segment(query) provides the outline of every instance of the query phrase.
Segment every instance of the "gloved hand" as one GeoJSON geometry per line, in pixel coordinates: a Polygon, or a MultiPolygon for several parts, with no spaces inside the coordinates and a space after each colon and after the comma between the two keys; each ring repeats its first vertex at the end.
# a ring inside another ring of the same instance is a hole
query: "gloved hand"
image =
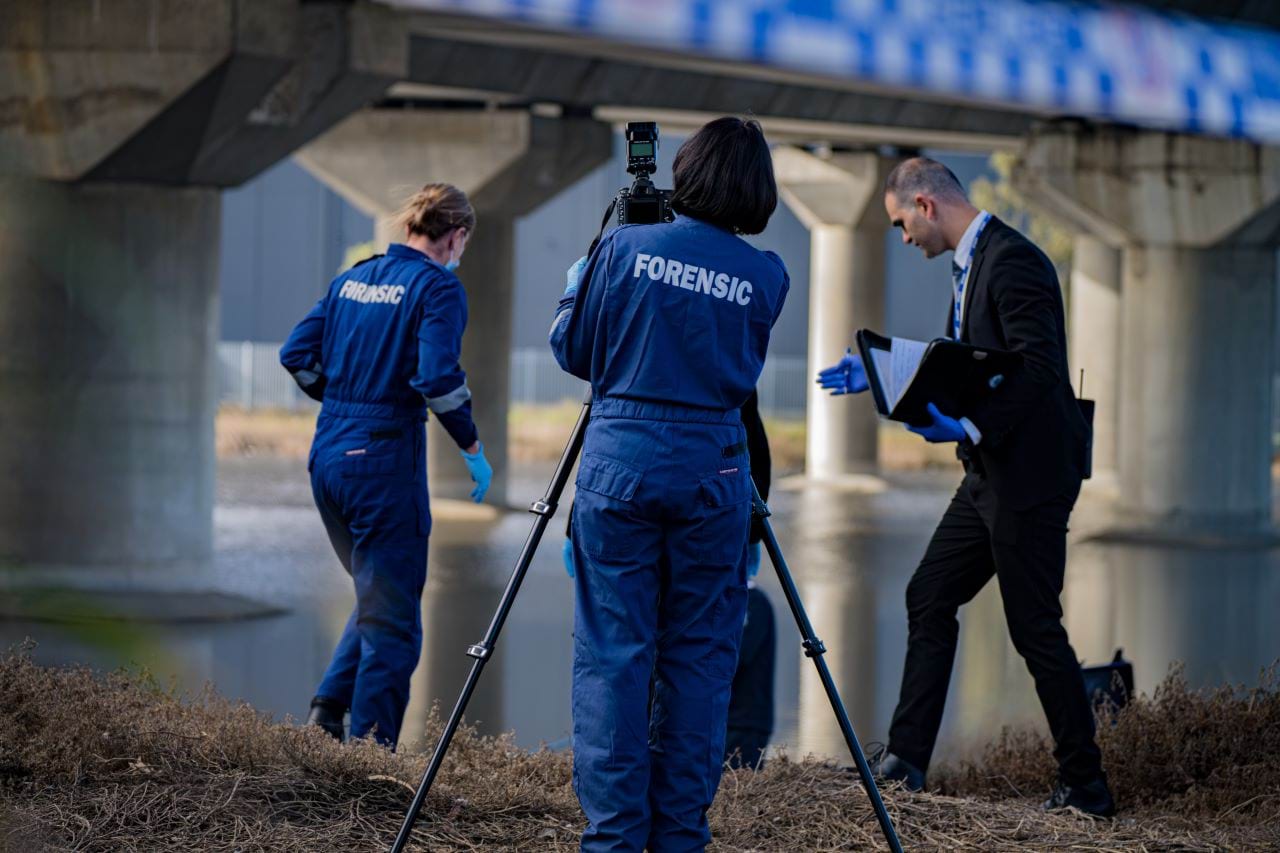
{"type": "Polygon", "coordinates": [[[854,393],[861,393],[869,388],[866,372],[860,355],[853,355],[850,347],[840,362],[819,372],[817,382],[824,388],[829,390],[833,396],[854,393]]]}
{"type": "Polygon", "coordinates": [[[483,444],[478,442],[478,447],[474,455],[463,450],[461,454],[466,463],[473,481],[477,484],[471,493],[472,500],[477,503],[482,502],[491,483],[493,473],[493,469],[484,454],[483,444]]]}
{"type": "Polygon", "coordinates": [[[933,418],[933,423],[926,427],[919,427],[908,425],[909,430],[924,437],[928,441],[932,443],[957,442],[967,439],[968,435],[962,424],[957,420],[942,414],[934,404],[930,403],[927,408],[929,413],[933,418]]]}
{"type": "Polygon", "coordinates": [[[572,540],[566,536],[562,549],[562,558],[565,569],[570,579],[575,578],[575,566],[572,540]]]}
{"type": "Polygon", "coordinates": [[[747,562],[746,566],[748,578],[753,578],[758,574],[761,563],[761,555],[762,551],[760,542],[749,543],[747,553],[747,562]]]}
{"type": "Polygon", "coordinates": [[[564,296],[574,295],[578,288],[581,275],[584,270],[587,263],[588,257],[584,255],[567,270],[566,277],[566,287],[564,291],[564,296]]]}

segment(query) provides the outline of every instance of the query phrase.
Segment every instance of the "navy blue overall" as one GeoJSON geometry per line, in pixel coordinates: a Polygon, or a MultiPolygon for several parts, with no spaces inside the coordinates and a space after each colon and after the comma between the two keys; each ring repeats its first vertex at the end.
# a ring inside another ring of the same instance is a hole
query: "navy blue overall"
{"type": "Polygon", "coordinates": [[[581,842],[585,851],[699,851],[711,840],[706,815],[717,788],[723,758],[727,709],[746,609],[746,555],[751,493],[746,438],[739,412],[761,373],[772,326],[780,313],[789,283],[781,260],[708,223],[681,216],[671,224],[621,227],[606,235],[588,261],[579,291],[562,298],[549,340],[562,368],[591,383],[594,402],[576,483],[572,537],[576,564],[575,649],[573,675],[574,785],[589,823],[581,842]]]}
{"type": "Polygon", "coordinates": [[[418,662],[422,641],[421,596],[426,577],[428,537],[431,525],[425,466],[425,416],[430,409],[461,448],[477,441],[465,375],[457,362],[467,318],[466,295],[458,278],[422,253],[394,243],[385,254],[358,264],[333,281],[326,294],[292,332],[280,352],[281,362],[309,394],[322,387],[323,402],[308,463],[315,502],[335,551],[354,581],[357,600],[316,696],[351,710],[350,736],[372,735],[381,742],[395,746],[409,697],[410,678],[418,662]]]}

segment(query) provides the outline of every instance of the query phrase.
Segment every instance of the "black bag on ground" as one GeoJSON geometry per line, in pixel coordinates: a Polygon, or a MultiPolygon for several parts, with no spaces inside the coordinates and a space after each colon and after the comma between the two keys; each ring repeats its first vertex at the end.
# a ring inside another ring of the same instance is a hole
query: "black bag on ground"
{"type": "Polygon", "coordinates": [[[1117,709],[1124,707],[1134,693],[1134,679],[1132,663],[1123,659],[1123,649],[1117,649],[1111,662],[1105,664],[1092,666],[1082,666],[1082,672],[1086,693],[1092,707],[1097,708],[1105,703],[1112,705],[1117,709]]]}

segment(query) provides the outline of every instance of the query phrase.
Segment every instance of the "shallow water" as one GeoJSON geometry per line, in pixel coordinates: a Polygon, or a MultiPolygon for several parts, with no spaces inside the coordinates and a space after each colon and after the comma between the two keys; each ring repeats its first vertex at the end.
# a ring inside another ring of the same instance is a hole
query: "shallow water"
{"type": "MultiPolygon", "coordinates": [[[[211,681],[222,693],[277,715],[303,715],[353,601],[348,581],[327,546],[301,463],[277,459],[224,460],[219,469],[215,570],[231,587],[289,608],[283,615],[234,621],[118,626],[110,632],[42,622],[0,622],[0,641],[8,645],[29,636],[39,643],[34,656],[47,663],[85,662],[100,668],[135,663],[187,690],[211,681]]],[[[1076,513],[1064,600],[1069,631],[1079,658],[1102,663],[1120,646],[1134,663],[1138,690],[1151,691],[1174,661],[1183,661],[1193,685],[1256,680],[1259,670],[1280,655],[1280,551],[1140,547],[1079,540],[1108,522],[1105,501],[1086,493],[1076,513]]],[[[959,477],[952,473],[892,475],[880,493],[778,487],[771,502],[778,536],[863,743],[883,739],[896,700],[906,637],[904,594],[907,581],[959,477]]],[[[564,746],[571,731],[569,708],[572,590],[559,561],[563,516],[554,519],[469,711],[485,732],[513,731],[519,744],[564,746]]],[[[416,739],[431,702],[450,708],[471,664],[464,649],[482,637],[533,517],[515,510],[489,522],[451,519],[438,511],[423,607],[426,640],[405,728],[405,741],[416,739]]],[[[1043,723],[1030,679],[1009,641],[994,583],[962,612],[961,642],[938,755],[964,752],[1011,722],[1043,723]]],[[[760,585],[773,599],[778,628],[777,719],[774,743],[796,753],[843,754],[843,743],[811,664],[800,652],[798,635],[767,560],[760,585]]],[[[522,504],[541,496],[550,465],[518,468],[509,493],[522,504]]]]}

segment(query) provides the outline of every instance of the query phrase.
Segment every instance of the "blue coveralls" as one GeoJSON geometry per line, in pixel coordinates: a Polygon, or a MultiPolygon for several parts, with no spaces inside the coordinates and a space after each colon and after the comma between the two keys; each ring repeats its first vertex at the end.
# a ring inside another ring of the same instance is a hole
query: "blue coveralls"
{"type": "Polygon", "coordinates": [[[738,411],[754,387],[762,368],[772,327],[780,312],[790,282],[780,259],[715,226],[683,216],[668,224],[621,227],[607,234],[588,260],[578,293],[562,297],[549,339],[561,367],[592,385],[594,403],[578,473],[572,532],[576,588],[573,693],[575,790],[589,822],[581,848],[593,851],[699,851],[711,840],[706,814],[716,792],[723,758],[727,709],[747,600],[745,566],[751,495],[746,437],[738,411]]]}
{"type": "Polygon", "coordinates": [[[305,390],[323,387],[323,402],[308,463],[315,501],[335,552],[354,580],[357,600],[316,696],[351,710],[350,735],[359,738],[372,732],[378,741],[395,746],[409,696],[410,679],[418,661],[422,641],[421,596],[426,577],[428,537],[431,525],[426,478],[424,420],[429,409],[462,449],[478,440],[465,375],[459,364],[461,340],[467,321],[467,299],[461,282],[450,272],[414,248],[393,243],[386,254],[361,262],[333,280],[326,294],[292,332],[280,352],[281,362],[305,390]]]}

